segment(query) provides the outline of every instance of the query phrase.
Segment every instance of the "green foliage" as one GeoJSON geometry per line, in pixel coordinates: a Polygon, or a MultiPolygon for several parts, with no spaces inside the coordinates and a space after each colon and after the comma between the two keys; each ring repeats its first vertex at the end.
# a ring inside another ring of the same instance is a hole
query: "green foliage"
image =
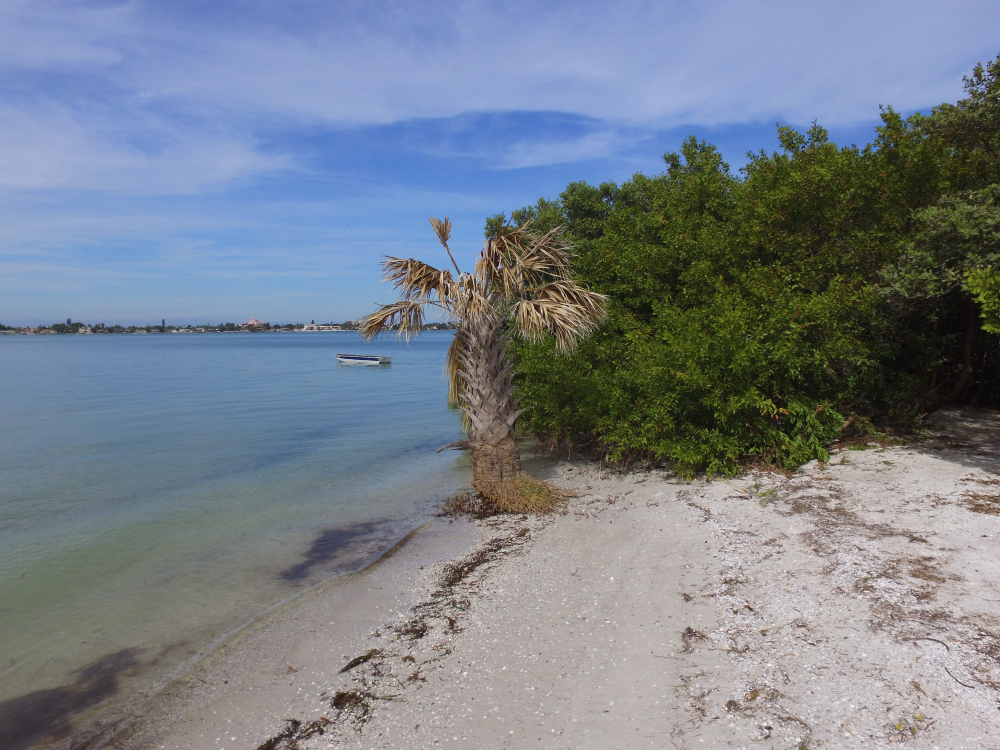
{"type": "Polygon", "coordinates": [[[898,296],[909,299],[929,299],[942,298],[963,290],[967,274],[975,269],[1000,268],[1000,185],[993,184],[977,191],[945,194],[933,204],[914,212],[915,223],[914,231],[898,261],[887,270],[886,276],[890,289],[898,296]]]}
{"type": "Polygon", "coordinates": [[[984,321],[983,329],[991,333],[1000,334],[1000,271],[993,268],[984,268],[968,271],[966,278],[966,286],[981,306],[984,321]]]}
{"type": "Polygon", "coordinates": [[[556,199],[513,212],[514,223],[530,220],[542,230],[564,223],[576,247],[575,269],[583,282],[610,297],[607,323],[571,357],[557,356],[550,342],[516,344],[518,382],[528,429],[568,443],[598,440],[609,457],[653,456],[674,461],[681,472],[735,473],[740,461],[755,458],[792,467],[827,454],[825,446],[837,436],[847,414],[906,424],[950,392],[984,406],[1000,402],[1000,364],[997,344],[1000,199],[992,156],[998,67],[992,63],[973,74],[968,100],[905,120],[888,108],[872,146],[838,148],[819,125],[804,133],[779,127],[780,153],[754,153],[740,175],[734,175],[713,146],[689,137],[678,152],[664,155],[665,172],[653,177],[638,174],[622,185],[573,183],[556,199]],[[970,341],[962,313],[974,300],[981,306],[988,332],[970,341]],[[960,378],[963,362],[980,362],[973,377],[960,378]]]}
{"type": "Polygon", "coordinates": [[[972,75],[965,78],[965,89],[968,97],[954,104],[943,104],[935,110],[928,123],[930,130],[952,148],[952,167],[956,174],[956,187],[981,186],[985,184],[1000,182],[1000,57],[985,65],[979,64],[974,69],[972,75]]]}

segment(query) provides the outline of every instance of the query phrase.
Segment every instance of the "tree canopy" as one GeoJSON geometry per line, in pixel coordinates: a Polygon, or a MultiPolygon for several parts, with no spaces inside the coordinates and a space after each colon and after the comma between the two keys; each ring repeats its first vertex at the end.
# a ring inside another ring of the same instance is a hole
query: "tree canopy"
{"type": "Polygon", "coordinates": [[[992,61],[966,79],[967,98],[906,119],[888,107],[871,145],[837,147],[818,124],[805,132],[779,127],[780,152],[751,154],[748,165],[734,175],[714,146],[691,137],[664,158],[664,171],[655,177],[638,174],[622,185],[573,183],[557,198],[515,211],[513,217],[541,232],[562,225],[575,248],[574,272],[583,284],[609,297],[607,322],[570,357],[552,357],[553,341],[516,344],[516,375],[529,429],[562,442],[597,441],[611,458],[645,455],[675,461],[680,471],[734,472],[741,460],[757,458],[795,466],[813,458],[827,459],[825,447],[849,419],[906,427],[945,403],[1000,406],[1000,62],[992,61]]]}

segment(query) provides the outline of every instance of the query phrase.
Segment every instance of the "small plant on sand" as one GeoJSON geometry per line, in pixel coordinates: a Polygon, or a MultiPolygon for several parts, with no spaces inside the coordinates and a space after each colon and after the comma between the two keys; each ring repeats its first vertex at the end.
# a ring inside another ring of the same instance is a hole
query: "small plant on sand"
{"type": "Polygon", "coordinates": [[[452,223],[448,220],[429,219],[456,272],[438,270],[418,260],[387,257],[383,262],[385,277],[399,293],[399,299],[364,318],[360,333],[368,340],[393,329],[407,338],[420,332],[426,307],[438,308],[458,327],[446,360],[450,402],[461,409],[468,438],[445,447],[472,451],[473,486],[490,512],[546,512],[566,497],[564,492],[523,472],[515,436],[516,422],[523,410],[518,409],[508,348],[512,334],[532,341],[551,336],[560,352],[569,353],[604,317],[605,297],[582,286],[571,278],[571,249],[560,226],[543,234],[534,233],[529,222],[516,226],[500,218],[480,254],[473,273],[461,272],[448,246],[452,223]]]}

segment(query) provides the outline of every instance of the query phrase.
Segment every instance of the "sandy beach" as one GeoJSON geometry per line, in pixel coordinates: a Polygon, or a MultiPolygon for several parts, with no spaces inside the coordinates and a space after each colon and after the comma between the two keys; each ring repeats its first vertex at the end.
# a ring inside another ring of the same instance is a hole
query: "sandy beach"
{"type": "Polygon", "coordinates": [[[143,721],[92,734],[89,746],[199,750],[359,748],[868,748],[900,743],[919,748],[1000,748],[1000,575],[1000,416],[955,410],[933,415],[931,432],[904,445],[839,450],[824,467],[814,462],[791,473],[751,473],[738,479],[687,482],[655,472],[621,475],[584,461],[565,461],[548,470],[546,478],[579,493],[563,515],[435,522],[387,560],[298,602],[245,632],[153,701],[143,721]]]}

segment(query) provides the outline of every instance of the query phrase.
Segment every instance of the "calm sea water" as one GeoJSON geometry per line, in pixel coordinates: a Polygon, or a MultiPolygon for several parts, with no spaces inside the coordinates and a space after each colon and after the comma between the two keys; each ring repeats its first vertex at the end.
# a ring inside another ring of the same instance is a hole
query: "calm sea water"
{"type": "Polygon", "coordinates": [[[450,332],[427,333],[406,345],[392,338],[364,345],[355,333],[309,333],[0,337],[0,730],[13,748],[32,739],[47,722],[49,729],[143,688],[149,681],[204,651],[213,642],[267,608],[313,584],[362,565],[433,513],[443,498],[469,481],[462,457],[436,449],[460,436],[458,416],[446,407],[446,384],[441,375],[450,332]],[[390,367],[338,365],[336,351],[391,354],[390,367]]]}

